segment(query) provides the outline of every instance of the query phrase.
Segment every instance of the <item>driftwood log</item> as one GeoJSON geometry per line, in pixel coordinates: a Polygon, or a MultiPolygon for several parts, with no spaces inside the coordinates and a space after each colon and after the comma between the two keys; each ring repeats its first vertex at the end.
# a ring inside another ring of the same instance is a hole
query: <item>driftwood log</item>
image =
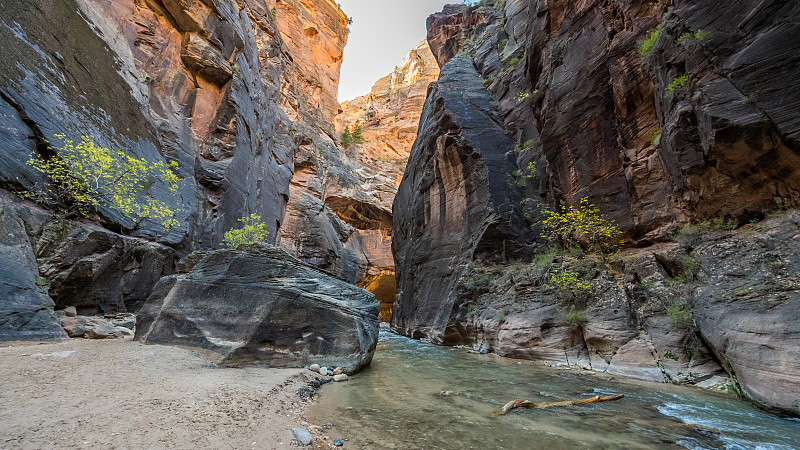
{"type": "Polygon", "coordinates": [[[492,414],[493,417],[504,415],[515,409],[543,409],[552,407],[567,406],[574,406],[586,404],[621,400],[625,396],[622,394],[616,394],[618,395],[606,396],[604,397],[596,396],[589,398],[578,400],[554,402],[547,402],[536,404],[526,400],[516,399],[507,403],[502,407],[496,410],[492,414]]]}

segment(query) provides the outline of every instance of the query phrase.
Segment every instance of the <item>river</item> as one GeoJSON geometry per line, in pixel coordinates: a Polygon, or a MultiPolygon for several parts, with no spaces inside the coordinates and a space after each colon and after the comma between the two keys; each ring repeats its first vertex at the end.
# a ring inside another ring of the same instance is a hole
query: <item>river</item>
{"type": "Polygon", "coordinates": [[[782,418],[762,411],[747,402],[730,395],[689,387],[638,381],[579,370],[551,367],[541,362],[517,360],[473,353],[463,349],[435,346],[382,331],[372,365],[351,378],[349,382],[326,385],[321,391],[319,401],[309,411],[309,422],[319,424],[332,423],[334,427],[326,432],[332,439],[345,439],[345,448],[374,449],[650,449],[654,448],[725,449],[800,449],[800,421],[782,418]],[[491,412],[514,398],[527,399],[535,403],[579,399],[592,395],[625,394],[621,401],[539,410],[516,410],[502,417],[491,417],[491,412]],[[698,432],[691,424],[719,429],[720,435],[698,432]],[[451,395],[443,396],[441,391],[452,391],[451,395]]]}

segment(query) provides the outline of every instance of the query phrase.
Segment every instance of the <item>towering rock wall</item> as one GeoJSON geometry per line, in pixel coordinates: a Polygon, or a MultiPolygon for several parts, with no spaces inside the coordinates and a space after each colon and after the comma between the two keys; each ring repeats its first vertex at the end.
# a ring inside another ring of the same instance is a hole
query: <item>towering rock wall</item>
{"type": "MultiPolygon", "coordinates": [[[[139,309],[160,277],[174,272],[177,258],[197,249],[218,248],[224,232],[239,225],[238,218],[257,213],[269,229],[269,242],[280,241],[292,183],[302,183],[304,163],[318,164],[318,155],[309,153],[309,148],[325,148],[332,159],[339,158],[331,120],[337,110],[336,93],[341,56],[347,35],[347,17],[333,2],[270,2],[246,0],[197,1],[179,0],[119,0],[17,1],[5,2],[0,31],[6,51],[0,66],[0,109],[4,118],[0,138],[6,156],[0,164],[0,184],[8,224],[22,224],[28,237],[18,251],[36,258],[33,272],[9,281],[13,286],[28,286],[32,278],[43,295],[40,300],[4,304],[0,325],[10,328],[3,339],[36,338],[37,334],[25,332],[49,306],[48,291],[58,307],[77,305],[81,314],[139,309]],[[32,153],[48,153],[48,144],[58,132],[74,139],[89,135],[95,143],[153,162],[176,162],[181,179],[176,196],[157,180],[146,191],[176,211],[179,225],[166,232],[157,222],[135,221],[117,211],[103,208],[87,220],[63,220],[13,195],[46,181],[26,163],[32,153]],[[319,34],[295,41],[298,30],[301,36],[313,29],[319,34]]],[[[41,327],[43,339],[53,335],[46,327],[41,327]]]]}
{"type": "MultiPolygon", "coordinates": [[[[391,253],[391,206],[413,143],[417,135],[419,121],[429,84],[438,78],[439,68],[426,41],[423,41],[404,58],[392,73],[376,81],[369,94],[342,103],[340,114],[336,116],[336,128],[340,132],[357,124],[362,127],[364,142],[352,147],[353,154],[357,153],[358,172],[367,180],[362,186],[365,191],[374,193],[377,202],[373,202],[371,210],[361,208],[337,209],[337,214],[352,225],[369,230],[359,231],[359,240],[364,234],[371,242],[362,248],[369,249],[365,255],[369,265],[365,276],[357,283],[375,293],[382,305],[381,320],[388,321],[396,295],[393,259],[391,253]]],[[[332,206],[340,201],[331,199],[332,206]]]]}
{"type": "Polygon", "coordinates": [[[776,374],[794,370],[800,360],[793,349],[800,324],[799,314],[772,315],[773,308],[800,308],[795,280],[797,248],[781,245],[773,236],[797,235],[796,217],[788,215],[730,232],[723,229],[761,220],[771,211],[798,206],[800,155],[796,128],[800,98],[791,81],[800,73],[800,57],[787,49],[798,47],[797,20],[775,21],[775,17],[798,18],[798,6],[784,2],[732,2],[724,10],[695,2],[591,2],[485,1],[478,7],[449,6],[428,19],[428,41],[443,73],[431,89],[394,208],[393,245],[399,289],[392,324],[396,331],[446,344],[470,344],[510,356],[539,358],[653,380],[712,384],[719,373],[736,374],[746,394],[763,405],[789,414],[800,414],[800,383],[776,374]],[[628,250],[611,262],[593,255],[545,252],[550,242],[542,236],[542,206],[578,203],[584,197],[600,208],[639,249],[628,250]],[[704,220],[717,220],[717,226],[685,233],[675,242],[674,231],[704,220]],[[747,254],[752,261],[738,271],[725,262],[747,254]],[[639,43],[652,35],[652,50],[640,54],[639,43]],[[736,304],[736,320],[719,321],[736,304]],[[473,133],[478,116],[483,127],[500,129],[473,133]]]}

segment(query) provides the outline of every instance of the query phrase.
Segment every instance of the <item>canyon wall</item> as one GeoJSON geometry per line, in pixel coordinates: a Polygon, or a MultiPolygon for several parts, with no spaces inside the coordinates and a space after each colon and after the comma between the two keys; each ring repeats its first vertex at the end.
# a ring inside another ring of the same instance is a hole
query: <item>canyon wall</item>
{"type": "Polygon", "coordinates": [[[796,281],[798,248],[781,243],[798,235],[796,213],[763,220],[772,212],[798,207],[800,182],[799,94],[792,84],[800,73],[800,57],[789,49],[798,48],[798,6],[784,2],[731,2],[723,10],[686,1],[576,3],[568,1],[489,0],[474,8],[451,5],[428,19],[428,43],[441,68],[440,79],[430,88],[416,140],[394,204],[393,244],[398,290],[392,322],[394,331],[444,344],[468,344],[504,355],[541,359],[653,380],[712,385],[723,375],[737,377],[745,395],[776,411],[800,415],[800,382],[791,374],[800,364],[796,349],[800,320],[800,300],[796,281]],[[542,231],[543,207],[579,204],[584,197],[617,224],[630,248],[611,260],[579,250],[549,250],[554,242],[542,231]],[[748,258],[749,264],[733,266],[735,258],[748,258]]]}
{"type": "MultiPolygon", "coordinates": [[[[296,250],[302,248],[304,225],[294,219],[307,201],[310,215],[321,211],[328,238],[346,242],[352,231],[327,207],[321,208],[324,190],[340,192],[341,203],[373,202],[373,197],[359,193],[364,178],[357,173],[357,165],[340,149],[332,121],[337,111],[338,74],[347,37],[347,17],[333,1],[302,2],[298,1],[79,0],[35,2],[13,0],[5,3],[0,29],[7,50],[0,66],[0,107],[4,119],[0,139],[7,156],[0,163],[0,184],[4,207],[4,223],[15,237],[8,242],[9,255],[24,255],[31,273],[7,272],[5,281],[24,294],[4,302],[0,319],[4,340],[62,337],[52,325],[53,307],[77,306],[81,314],[139,310],[160,277],[174,273],[177,261],[191,251],[218,248],[226,230],[242,226],[238,219],[257,213],[269,232],[268,241],[296,250]],[[59,132],[74,140],[87,135],[96,143],[151,162],[176,162],[181,180],[173,196],[159,179],[146,186],[146,193],[164,202],[176,212],[177,225],[166,231],[158,222],[135,219],[103,206],[87,218],[63,218],[17,196],[47,181],[26,162],[32,154],[52,155],[49,144],[59,132]],[[19,239],[18,230],[25,229],[26,239],[19,239]],[[36,326],[45,315],[49,325],[36,326]]],[[[298,250],[295,254],[323,268],[343,259],[336,253],[317,260],[298,250]]],[[[355,262],[332,267],[341,278],[358,278],[355,262]]],[[[372,243],[370,234],[354,241],[372,243]]]]}
{"type": "Polygon", "coordinates": [[[394,263],[391,251],[391,206],[413,143],[416,138],[419,121],[429,84],[439,77],[439,68],[427,43],[423,41],[404,58],[392,73],[376,81],[368,94],[342,103],[340,113],[336,117],[336,126],[339,133],[356,125],[362,127],[363,143],[352,146],[352,153],[356,153],[359,172],[369,181],[366,190],[375,192],[378,202],[373,202],[371,210],[351,209],[348,215],[354,217],[373,217],[370,237],[375,243],[367,257],[370,263],[367,274],[358,284],[375,293],[381,304],[381,321],[388,321],[391,316],[392,306],[396,297],[394,263]]]}

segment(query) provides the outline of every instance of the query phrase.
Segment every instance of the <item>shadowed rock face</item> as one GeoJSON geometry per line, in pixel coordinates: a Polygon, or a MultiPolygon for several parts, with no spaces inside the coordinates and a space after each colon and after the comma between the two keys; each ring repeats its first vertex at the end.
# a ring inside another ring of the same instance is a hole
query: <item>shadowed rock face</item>
{"type": "Polygon", "coordinates": [[[394,329],[416,336],[426,335],[439,343],[452,343],[450,314],[455,297],[455,285],[476,252],[482,253],[497,252],[512,255],[524,244],[527,227],[514,205],[519,204],[521,197],[507,175],[515,170],[514,159],[508,158],[514,144],[490,113],[489,99],[480,77],[469,59],[458,57],[443,66],[442,76],[430,89],[420,124],[420,134],[412,149],[411,156],[393,207],[394,217],[393,250],[397,272],[398,293],[392,324],[394,329]]]}
{"type": "Polygon", "coordinates": [[[157,181],[147,191],[176,210],[179,225],[167,233],[158,225],[145,220],[138,223],[116,212],[102,208],[91,219],[105,228],[49,220],[47,213],[30,223],[27,229],[38,262],[30,276],[47,278],[56,306],[76,305],[82,313],[110,312],[139,309],[160,276],[172,273],[177,254],[218,247],[224,232],[240,225],[238,219],[252,213],[260,215],[270,233],[270,243],[278,240],[298,155],[310,141],[337,159],[333,130],[325,131],[337,109],[335,94],[342,49],[346,40],[347,17],[329,0],[303,5],[297,2],[232,1],[197,1],[179,0],[134,2],[83,0],[52,2],[6,1],[0,31],[7,52],[0,64],[0,143],[7,155],[0,163],[0,188],[13,192],[45,181],[25,162],[33,152],[48,153],[47,142],[58,132],[74,139],[87,134],[97,143],[149,161],[177,161],[182,180],[174,197],[157,181]],[[298,30],[317,29],[315,39],[284,42],[298,30]],[[273,6],[282,26],[273,18],[273,6]]]}
{"type": "Polygon", "coordinates": [[[0,342],[8,341],[39,340],[58,340],[67,338],[66,334],[59,324],[53,310],[54,302],[47,294],[46,288],[38,277],[34,252],[27,237],[24,223],[14,202],[6,200],[4,195],[0,200],[0,225],[3,231],[0,236],[0,342]]]}
{"type": "Polygon", "coordinates": [[[362,177],[361,190],[372,195],[368,203],[334,191],[325,196],[325,202],[341,220],[356,228],[355,239],[349,238],[345,245],[343,260],[356,258],[359,262],[359,276],[352,280],[357,284],[373,292],[381,303],[381,320],[388,322],[396,295],[393,259],[391,253],[392,203],[413,143],[416,138],[420,116],[427,92],[428,85],[439,76],[439,67],[430,51],[427,42],[423,41],[402,60],[392,73],[376,81],[368,94],[342,103],[340,114],[336,116],[337,132],[358,123],[363,127],[364,143],[352,147],[358,174],[362,177]]]}
{"type": "Polygon", "coordinates": [[[225,365],[239,366],[263,362],[271,367],[300,367],[316,363],[332,367],[340,366],[351,374],[370,362],[377,344],[379,306],[371,294],[300,262],[281,249],[255,246],[238,251],[224,250],[193,256],[187,271],[162,279],[138,316],[135,338],[143,342],[190,346],[208,350],[216,355],[211,357],[225,365]]]}
{"type": "Polygon", "coordinates": [[[800,251],[797,244],[800,237],[800,213],[795,211],[756,225],[749,225],[749,230],[726,239],[713,239],[699,245],[693,254],[699,262],[701,269],[698,276],[699,286],[690,293],[689,298],[695,312],[694,319],[703,337],[720,361],[729,365],[728,369],[735,373],[746,394],[759,403],[778,411],[800,416],[800,285],[800,251]]]}
{"type": "Polygon", "coordinates": [[[502,12],[490,7],[448,8],[428,19],[428,42],[442,69],[439,83],[430,89],[417,139],[395,203],[393,241],[399,292],[391,327],[400,333],[448,344],[466,343],[511,356],[546,359],[644,379],[697,383],[725,372],[737,375],[745,392],[761,405],[797,416],[797,379],[782,374],[793,373],[800,358],[793,351],[798,318],[794,292],[782,283],[793,278],[795,251],[772,240],[773,233],[789,241],[797,227],[772,220],[734,232],[702,232],[693,243],[674,243],[672,232],[689,222],[724,218],[739,224],[763,219],[771,210],[800,205],[800,151],[796,134],[800,96],[792,82],[800,73],[800,58],[786,49],[800,46],[794,24],[773,18],[800,16],[796,3],[735,1],[723,8],[687,1],[638,3],[553,1],[546,4],[520,0],[506,0],[502,12]],[[574,204],[586,197],[623,230],[628,240],[640,247],[611,264],[583,255],[562,255],[545,264],[526,263],[548,243],[541,237],[540,204],[574,204]],[[468,139],[441,142],[476,117],[493,118],[517,146],[508,164],[491,166],[487,177],[463,155],[489,148],[508,153],[506,137],[485,137],[479,146],[468,139]],[[502,201],[484,201],[508,190],[497,186],[503,179],[519,188],[520,196],[505,203],[510,211],[528,220],[522,231],[483,232],[473,218],[488,217],[502,201]],[[489,97],[485,111],[457,107],[439,92],[448,81],[468,69],[473,70],[479,83],[459,86],[460,99],[489,97]],[[573,271],[592,285],[591,293],[559,288],[550,280],[554,270],[573,271]],[[753,253],[771,253],[786,273],[776,280],[766,276],[761,262],[747,268],[737,267],[753,253]],[[679,325],[666,309],[683,300],[694,312],[695,324],[679,325]],[[644,63],[637,44],[660,24],[662,32],[644,63]],[[733,302],[734,290],[747,285],[759,292],[746,302],[733,302]],[[502,240],[517,240],[517,261],[502,253],[502,240]],[[466,196],[467,208],[453,206],[459,190],[487,194],[466,196]],[[585,313],[585,320],[569,323],[565,314],[572,309],[585,313]],[[537,166],[534,178],[525,177],[530,162],[537,166]],[[437,220],[453,212],[462,214],[457,220],[437,220]],[[483,252],[479,239],[492,243],[483,252]],[[536,242],[523,246],[523,237],[536,242]]]}

